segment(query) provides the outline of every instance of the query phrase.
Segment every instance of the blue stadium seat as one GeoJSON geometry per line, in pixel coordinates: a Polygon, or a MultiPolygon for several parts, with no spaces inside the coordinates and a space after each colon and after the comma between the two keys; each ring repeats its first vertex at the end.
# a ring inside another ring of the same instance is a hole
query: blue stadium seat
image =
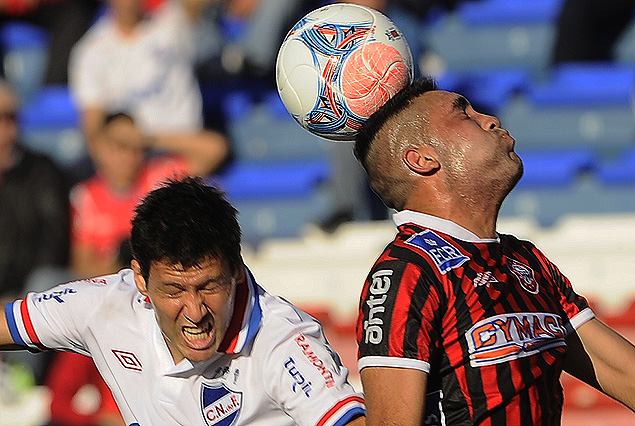
{"type": "Polygon", "coordinates": [[[575,183],[577,178],[583,173],[592,171],[593,161],[596,156],[593,149],[586,147],[575,147],[568,149],[534,150],[518,152],[524,163],[524,172],[523,176],[518,184],[517,189],[522,190],[545,187],[550,188],[562,188],[571,186],[575,183]]]}
{"type": "Polygon", "coordinates": [[[330,165],[327,161],[319,159],[288,161],[282,160],[266,162],[238,161],[231,164],[216,178],[220,187],[227,192],[229,197],[234,200],[263,199],[294,197],[304,197],[311,194],[315,188],[328,179],[331,173],[330,165]]]}
{"type": "Polygon", "coordinates": [[[635,69],[632,65],[620,64],[609,62],[594,62],[590,63],[565,63],[554,66],[551,77],[547,81],[534,84],[529,93],[532,103],[537,106],[570,106],[574,105],[597,106],[630,106],[635,92],[635,69]]]}
{"type": "Polygon", "coordinates": [[[332,143],[310,133],[304,129],[289,115],[276,92],[270,92],[266,94],[259,100],[254,100],[250,94],[245,92],[235,92],[225,97],[224,108],[228,123],[228,131],[232,141],[234,150],[238,159],[267,161],[269,160],[288,159],[324,158],[328,157],[329,144],[332,143]]]}
{"type": "Polygon", "coordinates": [[[255,162],[246,161],[233,163],[222,175],[209,178],[210,182],[227,192],[228,198],[239,211],[239,220],[243,233],[243,240],[247,243],[255,246],[267,238],[278,238],[299,237],[304,227],[310,223],[316,223],[328,216],[334,207],[332,195],[322,184],[330,174],[330,163],[319,160],[255,162]]]}
{"type": "Polygon", "coordinates": [[[601,162],[598,166],[598,177],[601,182],[606,185],[628,185],[635,186],[635,147],[631,146],[624,150],[622,154],[619,158],[601,162]]]}
{"type": "Polygon", "coordinates": [[[530,148],[534,147],[547,148],[585,145],[594,147],[601,156],[609,156],[632,144],[635,139],[635,122],[632,109],[632,97],[635,92],[635,68],[611,64],[568,64],[555,69],[552,78],[542,81],[534,82],[529,88],[526,96],[518,97],[504,107],[499,114],[503,127],[507,128],[516,139],[519,148],[530,148]]]}
{"type": "Polygon", "coordinates": [[[535,219],[537,223],[543,226],[552,226],[562,217],[573,214],[598,214],[631,213],[635,210],[635,185],[602,185],[590,179],[586,180],[564,187],[553,187],[533,188],[529,190],[516,189],[507,197],[502,206],[500,213],[501,217],[527,217],[535,219]]]}
{"type": "Polygon", "coordinates": [[[527,68],[536,76],[541,76],[549,66],[552,48],[555,36],[554,24],[561,6],[562,0],[482,0],[484,1],[460,2],[455,12],[447,14],[430,25],[427,30],[421,32],[422,42],[428,50],[440,56],[449,70],[468,70],[473,68],[522,66],[527,68]]]}
{"type": "Polygon", "coordinates": [[[67,86],[45,86],[39,90],[25,103],[21,107],[19,113],[19,121],[21,128],[21,136],[26,146],[50,156],[63,167],[71,167],[87,157],[85,142],[79,124],[79,114],[70,96],[67,86]]]}
{"type": "Polygon", "coordinates": [[[526,92],[531,80],[531,74],[527,69],[519,67],[511,68],[484,68],[462,71],[448,71],[437,80],[441,89],[459,93],[467,97],[480,112],[498,115],[502,107],[507,104],[514,95],[526,92]]]}

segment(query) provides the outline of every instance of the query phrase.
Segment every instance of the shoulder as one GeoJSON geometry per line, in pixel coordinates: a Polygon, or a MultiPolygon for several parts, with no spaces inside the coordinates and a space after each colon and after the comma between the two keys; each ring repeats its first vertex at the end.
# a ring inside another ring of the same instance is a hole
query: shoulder
{"type": "Polygon", "coordinates": [[[71,50],[71,57],[73,58],[89,56],[96,56],[104,53],[102,49],[107,44],[114,42],[114,26],[110,17],[106,14],[98,19],[75,44],[71,50]]]}
{"type": "Polygon", "coordinates": [[[93,305],[98,303],[101,299],[91,299],[96,296],[105,297],[111,293],[116,293],[119,298],[125,293],[132,297],[138,293],[134,280],[133,272],[129,269],[123,269],[115,274],[91,278],[82,279],[69,282],[63,287],[72,288],[74,293],[78,294],[86,298],[90,298],[93,305]]]}
{"type": "Polygon", "coordinates": [[[71,202],[75,205],[80,205],[87,202],[92,198],[96,196],[96,193],[100,190],[104,188],[103,182],[98,176],[94,176],[87,179],[76,184],[71,188],[70,195],[71,202]]]}
{"type": "MultiPolygon", "coordinates": [[[[260,295],[260,304],[262,311],[262,318],[261,327],[255,340],[255,345],[259,347],[265,346],[271,348],[282,345],[290,344],[297,345],[297,339],[304,335],[314,336],[321,339],[323,335],[322,327],[320,323],[308,314],[285,299],[279,296],[275,296],[265,293],[260,295]]],[[[265,353],[269,353],[271,349],[265,349],[265,353]]]]}

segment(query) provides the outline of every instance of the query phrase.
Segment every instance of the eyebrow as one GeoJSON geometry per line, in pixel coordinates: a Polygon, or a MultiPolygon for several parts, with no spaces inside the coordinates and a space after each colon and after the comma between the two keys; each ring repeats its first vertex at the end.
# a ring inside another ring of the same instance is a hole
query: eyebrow
{"type": "Polygon", "coordinates": [[[464,96],[458,95],[454,100],[452,104],[452,108],[457,110],[464,111],[470,106],[470,102],[464,96]]]}

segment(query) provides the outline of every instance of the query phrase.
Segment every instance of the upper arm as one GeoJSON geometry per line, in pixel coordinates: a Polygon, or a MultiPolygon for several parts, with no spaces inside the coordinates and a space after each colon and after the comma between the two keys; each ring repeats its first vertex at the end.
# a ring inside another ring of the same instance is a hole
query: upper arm
{"type": "Polygon", "coordinates": [[[567,352],[564,368],[568,373],[623,403],[635,411],[635,350],[635,346],[630,342],[598,319],[594,318],[579,326],[576,331],[567,338],[567,352]]]}
{"type": "Polygon", "coordinates": [[[423,422],[428,374],[421,370],[415,369],[384,367],[366,367],[361,370],[361,378],[364,391],[366,408],[366,423],[370,426],[396,425],[405,426],[420,426],[423,422]]]}

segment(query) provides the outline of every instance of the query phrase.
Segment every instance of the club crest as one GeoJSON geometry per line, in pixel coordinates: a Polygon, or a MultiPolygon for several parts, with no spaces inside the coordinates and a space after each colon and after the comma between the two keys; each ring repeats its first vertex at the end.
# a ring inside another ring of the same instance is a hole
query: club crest
{"type": "Polygon", "coordinates": [[[203,383],[201,391],[202,414],[208,426],[230,426],[234,425],[239,415],[242,404],[242,392],[233,391],[221,383],[210,385],[203,383]]]}
{"type": "Polygon", "coordinates": [[[535,279],[532,269],[526,265],[520,262],[513,259],[508,259],[509,263],[509,267],[512,272],[517,278],[523,289],[530,293],[535,294],[539,293],[539,288],[538,283],[535,279]]]}

